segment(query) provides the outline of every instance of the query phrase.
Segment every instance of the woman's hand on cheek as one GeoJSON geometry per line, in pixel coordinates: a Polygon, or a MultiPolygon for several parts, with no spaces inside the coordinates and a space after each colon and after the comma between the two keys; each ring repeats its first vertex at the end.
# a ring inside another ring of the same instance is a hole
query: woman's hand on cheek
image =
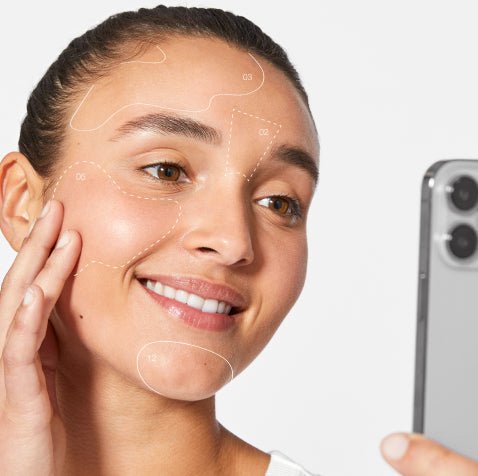
{"type": "Polygon", "coordinates": [[[385,460],[396,470],[401,474],[405,476],[478,476],[478,462],[456,453],[434,441],[425,437],[420,434],[395,433],[383,439],[380,446],[380,450],[385,460]]]}
{"type": "Polygon", "coordinates": [[[51,201],[46,214],[38,218],[6,275],[0,293],[0,475],[61,474],[66,445],[65,429],[58,411],[55,386],[55,374],[57,358],[56,340],[53,328],[49,322],[49,317],[60,294],[78,259],[81,247],[81,236],[72,229],[58,237],[63,221],[63,207],[59,201],[51,201]]]}

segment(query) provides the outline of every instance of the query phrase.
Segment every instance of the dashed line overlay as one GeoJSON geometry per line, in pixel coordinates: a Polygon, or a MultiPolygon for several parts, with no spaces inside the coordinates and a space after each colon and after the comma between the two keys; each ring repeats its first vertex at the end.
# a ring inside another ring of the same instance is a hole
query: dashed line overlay
{"type": "Polygon", "coordinates": [[[52,198],[54,198],[59,183],[69,170],[76,165],[84,163],[96,166],[100,170],[107,175],[108,179],[116,186],[119,191],[128,196],[141,199],[150,200],[170,201],[175,203],[178,205],[179,209],[178,215],[175,222],[169,230],[158,239],[137,253],[122,265],[112,265],[96,260],[91,260],[72,276],[76,277],[91,264],[101,264],[107,267],[115,269],[122,268],[129,264],[133,260],[158,243],[171,233],[176,226],[182,213],[182,207],[178,201],[170,198],[163,198],[145,197],[138,195],[129,193],[123,190],[108,172],[99,164],[93,161],[88,161],[84,160],[82,161],[78,161],[72,164],[65,169],[55,184],[53,191],[52,198]]]}
{"type": "MultiPolygon", "coordinates": [[[[240,110],[234,107],[232,110],[229,128],[229,136],[226,157],[225,175],[232,174],[242,175],[249,182],[258,168],[282,128],[280,124],[240,110]],[[254,118],[277,127],[273,135],[249,176],[239,172],[229,171],[229,164],[234,118],[234,114],[240,114],[254,118]]],[[[94,83],[88,90],[71,117],[69,123],[69,127],[78,132],[91,132],[99,129],[112,119],[116,115],[126,108],[138,105],[155,107],[182,112],[192,113],[205,112],[210,108],[214,99],[220,96],[246,96],[254,93],[261,89],[265,81],[265,73],[261,65],[252,54],[248,53],[259,68],[262,74],[261,82],[254,90],[244,93],[219,93],[211,96],[205,108],[197,110],[174,108],[153,104],[138,102],[125,105],[114,112],[96,127],[88,129],[80,129],[73,126],[73,122],[79,111],[95,87],[94,83]]],[[[148,200],[172,201],[178,205],[179,211],[175,222],[170,229],[157,240],[137,253],[122,265],[113,265],[97,260],[91,260],[76,273],[75,277],[88,268],[89,264],[100,264],[113,269],[123,268],[136,258],[165,238],[174,230],[182,213],[182,207],[178,201],[170,198],[159,198],[145,197],[125,192],[108,172],[99,163],[84,160],[75,162],[65,169],[56,183],[53,192],[52,198],[54,198],[58,185],[69,170],[76,165],[84,163],[94,165],[100,170],[107,175],[108,179],[116,186],[119,191],[128,196],[148,200]]],[[[156,389],[152,388],[144,379],[139,368],[139,357],[144,348],[149,345],[160,342],[181,344],[201,349],[219,357],[227,363],[231,371],[231,381],[234,377],[234,371],[230,362],[223,356],[209,349],[196,345],[184,342],[162,340],[162,341],[147,342],[137,353],[137,370],[144,384],[154,392],[159,393],[156,389]]],[[[119,64],[137,63],[152,64],[161,64],[167,60],[167,55],[158,45],[157,47],[164,56],[160,61],[126,61],[119,64]]]]}
{"type": "Polygon", "coordinates": [[[265,119],[256,115],[244,112],[234,107],[232,110],[229,128],[229,136],[227,149],[226,156],[226,170],[225,175],[236,174],[241,175],[249,182],[252,177],[256,171],[263,159],[269,150],[272,144],[279,133],[283,125],[277,123],[270,120],[265,119]],[[267,145],[266,148],[260,157],[253,170],[249,176],[239,172],[229,172],[228,169],[229,167],[230,149],[232,138],[232,134],[234,118],[235,113],[241,114],[247,116],[260,120],[269,124],[272,124],[277,127],[277,128],[273,136],[267,145]]]}

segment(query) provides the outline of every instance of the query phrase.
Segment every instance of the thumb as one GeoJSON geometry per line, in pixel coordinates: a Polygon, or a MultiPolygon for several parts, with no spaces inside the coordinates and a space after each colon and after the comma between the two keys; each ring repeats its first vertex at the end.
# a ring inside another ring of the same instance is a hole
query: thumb
{"type": "Polygon", "coordinates": [[[380,450],[385,460],[395,469],[401,474],[405,476],[478,476],[478,463],[443,446],[433,440],[427,438],[420,434],[414,433],[409,434],[405,433],[394,433],[383,439],[380,446],[380,450]]]}

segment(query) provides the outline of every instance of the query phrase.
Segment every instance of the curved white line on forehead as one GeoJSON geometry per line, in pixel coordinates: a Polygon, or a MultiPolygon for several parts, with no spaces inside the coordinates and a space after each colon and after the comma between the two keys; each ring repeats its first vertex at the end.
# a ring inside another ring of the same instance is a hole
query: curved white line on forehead
{"type": "Polygon", "coordinates": [[[141,64],[160,64],[166,61],[167,57],[166,58],[166,53],[157,45],[156,44],[156,48],[160,50],[163,55],[163,59],[159,61],[146,61],[134,60],[122,62],[120,64],[140,63],[141,64]]]}
{"type": "Polygon", "coordinates": [[[142,106],[155,107],[168,110],[189,113],[198,113],[207,111],[211,106],[214,99],[221,96],[231,96],[238,97],[250,95],[261,89],[265,81],[265,73],[261,65],[251,53],[248,54],[258,66],[261,72],[262,76],[260,84],[254,90],[243,93],[221,93],[215,94],[209,98],[208,105],[204,108],[195,110],[193,109],[185,109],[168,107],[156,104],[137,102],[125,105],[114,112],[97,127],[88,129],[80,129],[73,126],[73,121],[76,116],[95,86],[95,83],[91,86],[73,114],[69,122],[70,128],[78,132],[90,132],[98,130],[111,120],[116,115],[128,107],[137,106],[142,106]]]}

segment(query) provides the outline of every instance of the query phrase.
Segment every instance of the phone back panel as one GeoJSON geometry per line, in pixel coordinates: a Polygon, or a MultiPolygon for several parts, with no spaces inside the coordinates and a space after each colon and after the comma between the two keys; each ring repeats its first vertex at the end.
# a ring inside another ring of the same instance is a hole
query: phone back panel
{"type": "Polygon", "coordinates": [[[454,226],[464,223],[470,225],[478,232],[478,205],[469,211],[459,211],[450,200],[449,186],[460,176],[467,175],[478,181],[478,160],[449,160],[435,163],[426,173],[422,188],[418,305],[414,416],[414,430],[440,442],[451,449],[478,460],[478,250],[470,258],[460,259],[453,256],[448,249],[446,237],[454,226]]]}

